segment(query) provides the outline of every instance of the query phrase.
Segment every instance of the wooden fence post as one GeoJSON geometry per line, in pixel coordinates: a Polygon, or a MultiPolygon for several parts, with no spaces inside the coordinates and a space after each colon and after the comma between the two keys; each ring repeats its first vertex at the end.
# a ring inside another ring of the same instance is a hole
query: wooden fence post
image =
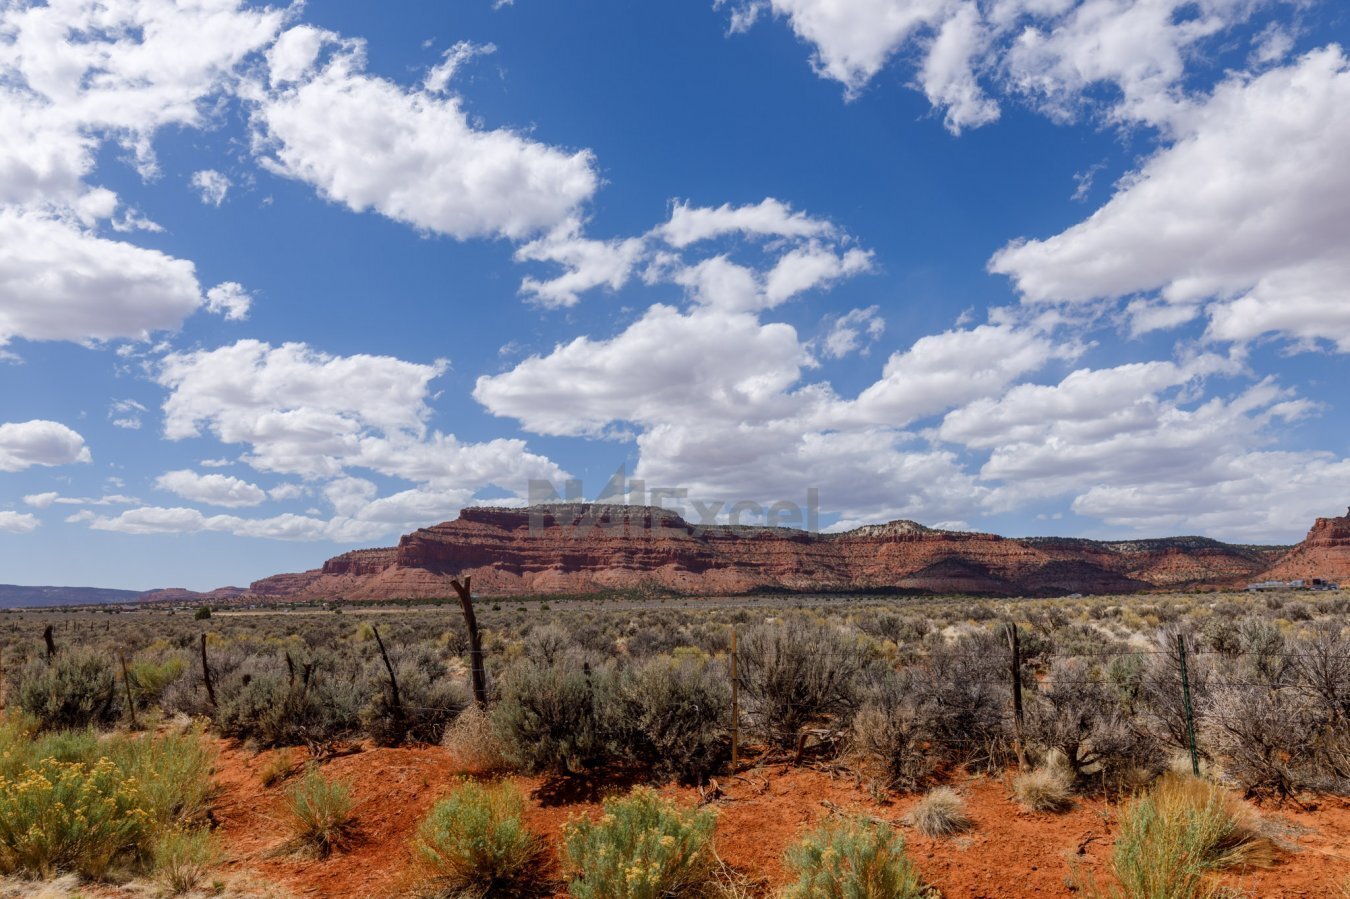
{"type": "Polygon", "coordinates": [[[49,664],[57,653],[57,649],[54,642],[53,631],[53,626],[49,624],[45,627],[43,635],[46,649],[46,660],[49,664]]]}
{"type": "Polygon", "coordinates": [[[738,763],[739,709],[738,660],[738,641],[736,628],[733,624],[731,631],[730,656],[731,690],[731,762],[733,773],[738,763]]]}
{"type": "Polygon", "coordinates": [[[214,709],[218,708],[217,701],[213,685],[209,668],[207,652],[207,635],[204,631],[200,636],[200,654],[202,666],[204,682],[206,689],[210,706],[214,709]]]}
{"type": "Polygon", "coordinates": [[[1184,635],[1178,634],[1177,639],[1180,673],[1183,691],[1183,701],[1186,718],[1189,749],[1193,775],[1199,777],[1198,753],[1195,734],[1194,719],[1188,675],[1187,656],[1184,635]]]}
{"type": "Polygon", "coordinates": [[[1027,767],[1024,747],[1023,734],[1024,713],[1022,692],[1020,642],[1017,626],[1015,622],[1007,622],[1006,629],[1011,658],[1011,681],[1014,716],[1014,744],[1020,770],[1027,767]]]}
{"type": "Polygon", "coordinates": [[[390,681],[393,710],[397,726],[400,732],[400,742],[402,742],[404,717],[400,693],[394,669],[388,656],[377,627],[372,624],[372,631],[375,638],[390,681]]]}
{"type": "Polygon", "coordinates": [[[466,576],[462,583],[455,578],[451,583],[459,598],[469,637],[472,690],[474,698],[479,707],[485,709],[487,705],[486,682],[481,637],[476,621],[471,594],[471,577],[466,576]]]}
{"type": "Polygon", "coordinates": [[[121,668],[131,724],[133,729],[138,729],[134,699],[131,688],[130,679],[126,659],[124,654],[119,653],[119,659],[121,668]]]}

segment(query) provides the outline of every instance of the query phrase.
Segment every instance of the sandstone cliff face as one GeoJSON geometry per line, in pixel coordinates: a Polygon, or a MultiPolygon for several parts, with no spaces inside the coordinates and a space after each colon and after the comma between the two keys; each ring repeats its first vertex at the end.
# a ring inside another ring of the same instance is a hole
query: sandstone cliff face
{"type": "Polygon", "coordinates": [[[1343,583],[1350,583],[1350,509],[1346,516],[1334,518],[1318,518],[1304,541],[1280,559],[1265,573],[1264,577],[1283,580],[1320,578],[1343,583]]]}
{"type": "Polygon", "coordinates": [[[485,595],[646,590],[712,595],[773,591],[964,593],[992,595],[1060,595],[1070,593],[1125,593],[1154,588],[1240,585],[1263,574],[1271,562],[1272,550],[1229,545],[1199,537],[1125,542],[1103,542],[1054,538],[1009,539],[990,534],[942,531],[906,521],[867,526],[842,534],[816,534],[792,529],[693,525],[661,508],[572,504],[523,509],[469,508],[458,519],[408,533],[394,548],[355,551],[330,559],[320,570],[268,578],[249,588],[260,597],[306,599],[452,596],[450,580],[472,575],[476,591],[485,595]]]}

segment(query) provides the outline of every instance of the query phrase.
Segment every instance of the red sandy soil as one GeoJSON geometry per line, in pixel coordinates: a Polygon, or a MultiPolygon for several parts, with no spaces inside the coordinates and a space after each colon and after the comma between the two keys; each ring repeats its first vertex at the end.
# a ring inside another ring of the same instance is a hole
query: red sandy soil
{"type": "MultiPolygon", "coordinates": [[[[761,886],[773,888],[786,881],[782,852],[807,829],[837,810],[864,814],[899,825],[920,873],[946,897],[1072,896],[1072,870],[1091,871],[1104,886],[1118,809],[1100,799],[1081,799],[1065,814],[1033,814],[1013,803],[1007,783],[985,777],[956,778],[951,784],[964,798],[974,827],[966,834],[940,839],[924,837],[901,822],[918,795],[879,799],[854,776],[775,764],[720,779],[721,795],[712,802],[718,813],[716,851],[728,865],[761,886]]],[[[214,809],[227,855],[225,870],[231,882],[276,885],[274,895],[337,897],[379,897],[405,894],[412,883],[410,839],[429,807],[469,773],[440,747],[388,749],[371,748],[326,762],[325,775],[352,783],[359,831],[352,846],[321,861],[285,853],[284,785],[262,788],[259,774],[274,753],[255,754],[222,742],[218,776],[221,791],[214,809]]],[[[1259,810],[1280,846],[1275,867],[1229,875],[1225,881],[1253,897],[1341,897],[1350,881],[1350,800],[1325,797],[1306,810],[1290,805],[1259,810]]],[[[624,790],[628,784],[565,786],[538,778],[515,778],[529,798],[527,825],[552,843],[569,816],[596,813],[601,796],[624,790]]],[[[697,789],[669,786],[662,791],[688,804],[702,801],[697,789]]]]}

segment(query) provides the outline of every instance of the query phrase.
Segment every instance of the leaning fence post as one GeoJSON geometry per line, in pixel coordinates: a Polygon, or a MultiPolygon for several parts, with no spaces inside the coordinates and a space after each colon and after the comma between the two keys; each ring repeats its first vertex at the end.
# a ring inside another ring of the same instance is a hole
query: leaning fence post
{"type": "Polygon", "coordinates": [[[738,650],[737,632],[734,624],[731,630],[730,655],[731,690],[731,763],[733,772],[738,763],[739,692],[738,685],[738,662],[737,658],[738,650]]]}
{"type": "Polygon", "coordinates": [[[456,578],[450,582],[458,595],[469,636],[472,691],[476,702],[480,708],[486,708],[487,702],[486,685],[482,644],[473,607],[471,592],[471,577],[466,576],[462,584],[456,578]]]}
{"type": "Polygon", "coordinates": [[[216,709],[218,706],[209,668],[207,652],[207,635],[204,631],[200,636],[200,652],[204,682],[208,697],[209,702],[212,708],[216,709]]]}
{"type": "Polygon", "coordinates": [[[1186,717],[1187,733],[1193,775],[1198,777],[1200,773],[1195,734],[1194,717],[1188,675],[1186,646],[1184,636],[1178,633],[1177,642],[1179,658],[1180,675],[1182,684],[1184,709],[1186,717]]]}
{"type": "Polygon", "coordinates": [[[372,632],[375,638],[389,678],[391,689],[391,696],[394,716],[400,732],[400,742],[403,734],[404,717],[400,693],[394,670],[378,631],[378,628],[372,625],[372,632]]]}
{"type": "Polygon", "coordinates": [[[138,729],[135,707],[125,655],[119,653],[119,657],[131,724],[133,729],[138,729]]]}
{"type": "Polygon", "coordinates": [[[1026,768],[1023,734],[1024,713],[1022,692],[1020,642],[1017,624],[1009,621],[1006,625],[1006,633],[1010,649],[1011,663],[1011,681],[1014,717],[1014,745],[1020,770],[1026,768]]]}
{"type": "Polygon", "coordinates": [[[56,654],[57,650],[53,636],[53,626],[49,624],[45,627],[43,635],[46,649],[46,660],[49,664],[56,654]]]}

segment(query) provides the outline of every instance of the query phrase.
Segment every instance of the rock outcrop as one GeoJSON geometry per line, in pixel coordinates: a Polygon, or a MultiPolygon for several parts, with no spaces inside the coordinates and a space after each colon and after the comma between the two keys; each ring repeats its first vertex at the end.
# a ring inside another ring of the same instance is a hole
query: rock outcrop
{"type": "Polygon", "coordinates": [[[1311,579],[1315,578],[1350,584],[1350,509],[1347,514],[1342,517],[1317,519],[1304,541],[1285,555],[1264,574],[1263,578],[1280,580],[1311,579]]]}
{"type": "MultiPolygon", "coordinates": [[[[1200,537],[1114,542],[1058,538],[1010,539],[991,534],[936,530],[907,520],[867,526],[839,534],[820,534],[787,528],[692,525],[671,511],[655,507],[562,503],[525,509],[467,508],[457,519],[407,534],[394,548],[359,550],[338,556],[313,571],[273,576],[252,584],[249,594],[272,599],[377,599],[452,596],[451,579],[470,575],[480,595],[579,594],[621,590],[723,595],[761,591],[943,593],[1044,596],[1241,585],[1266,573],[1277,559],[1295,556],[1284,547],[1235,546],[1200,537]]],[[[1343,523],[1340,529],[1324,527],[1338,557],[1350,560],[1350,524],[1344,519],[1318,520],[1343,523]]]]}

